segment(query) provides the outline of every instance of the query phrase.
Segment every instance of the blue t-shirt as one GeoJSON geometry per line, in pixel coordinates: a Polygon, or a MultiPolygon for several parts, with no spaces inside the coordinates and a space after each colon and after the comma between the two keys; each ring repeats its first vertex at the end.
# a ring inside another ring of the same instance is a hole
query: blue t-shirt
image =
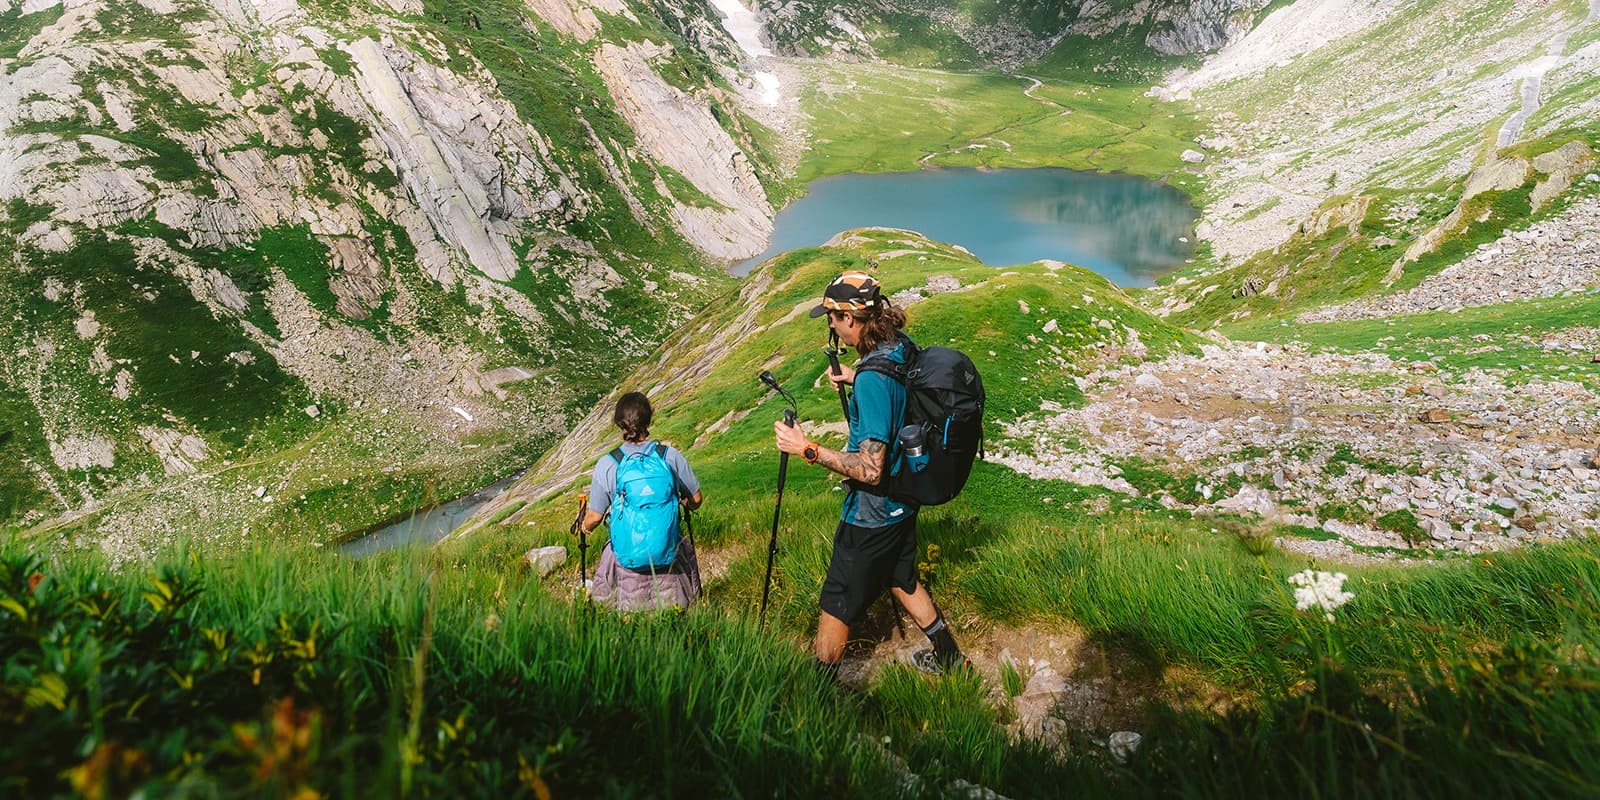
{"type": "MultiPolygon", "coordinates": [[[[607,452],[598,462],[594,470],[589,490],[589,510],[599,514],[605,514],[611,505],[616,486],[616,471],[619,463],[607,452]]],[[[674,447],[667,445],[665,459],[675,478],[680,497],[690,497],[699,492],[701,487],[696,477],[683,455],[674,447]]],[[[621,447],[624,457],[643,452],[646,446],[653,447],[658,443],[653,440],[643,443],[623,443],[621,447]]]]}
{"type": "MultiPolygon", "coordinates": [[[[849,438],[844,452],[859,452],[862,442],[873,440],[889,445],[883,472],[886,477],[893,467],[893,460],[897,455],[897,435],[904,422],[907,396],[905,386],[895,378],[876,372],[858,370],[848,405],[849,438]]],[[[866,528],[878,528],[901,522],[915,515],[918,506],[892,500],[884,496],[853,489],[845,499],[841,516],[843,522],[866,528]]],[[[903,336],[876,349],[860,360],[884,357],[898,364],[906,363],[909,355],[903,336]]]]}

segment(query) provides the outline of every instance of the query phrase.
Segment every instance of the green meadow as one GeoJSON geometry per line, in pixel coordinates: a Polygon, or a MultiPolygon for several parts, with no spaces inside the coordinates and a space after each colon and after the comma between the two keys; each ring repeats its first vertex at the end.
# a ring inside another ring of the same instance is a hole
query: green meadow
{"type": "MultiPolygon", "coordinates": [[[[928,511],[920,527],[932,554],[925,575],[969,646],[1002,628],[1079,629],[1111,654],[1118,676],[1156,687],[1129,720],[1146,744],[1125,764],[1106,755],[1103,731],[1077,730],[1049,742],[1009,731],[1030,666],[990,667],[937,680],[884,660],[862,688],[842,691],[814,674],[805,640],[825,562],[836,497],[816,481],[794,480],[786,492],[775,600],[764,629],[756,623],[771,497],[735,494],[715,464],[705,465],[708,490],[728,494],[695,524],[701,548],[733,558],[693,611],[619,617],[571,598],[567,570],[545,581],[513,565],[530,540],[563,540],[562,523],[488,532],[463,542],[352,561],[318,551],[271,546],[221,556],[196,548],[116,571],[89,553],[41,555],[14,539],[0,546],[0,713],[9,729],[30,731],[0,743],[0,787],[8,796],[166,794],[481,796],[650,795],[944,797],[976,784],[1009,796],[1208,797],[1313,791],[1330,796],[1501,795],[1581,798],[1600,785],[1594,734],[1600,718],[1595,608],[1600,586],[1600,551],[1591,543],[1543,547],[1425,569],[1349,569],[1352,600],[1330,620],[1295,608],[1286,579],[1304,560],[1246,547],[1237,536],[1151,510],[1086,511],[1080,487],[1031,481],[986,465],[954,507],[928,511]]],[[[742,470],[772,472],[773,457],[742,470]]]]}
{"type": "Polygon", "coordinates": [[[1120,172],[1169,181],[1194,195],[1200,186],[1178,157],[1204,127],[1192,109],[1181,103],[1164,103],[1143,95],[1148,85],[1100,84],[1040,76],[1041,86],[1025,94],[1036,81],[1026,75],[948,72],[881,64],[810,63],[811,80],[801,101],[813,120],[807,149],[796,176],[802,183],[831,174],[914,170],[926,166],[1008,168],[1055,167],[1104,172],[1120,172]]]}

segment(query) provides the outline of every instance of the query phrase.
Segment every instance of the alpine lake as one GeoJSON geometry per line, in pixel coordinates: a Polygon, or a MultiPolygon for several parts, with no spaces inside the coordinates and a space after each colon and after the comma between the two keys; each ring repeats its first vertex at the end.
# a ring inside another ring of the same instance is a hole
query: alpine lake
{"type": "MultiPolygon", "coordinates": [[[[1180,191],[1142,178],[1050,168],[986,170],[965,168],[942,168],[911,172],[839,175],[811,182],[807,194],[778,213],[771,242],[763,254],[732,266],[731,273],[742,276],[763,261],[790,250],[821,245],[845,229],[888,226],[916,231],[934,240],[959,245],[989,265],[1005,265],[1054,260],[1089,268],[1121,287],[1152,286],[1155,278],[1182,265],[1189,255],[1197,213],[1180,191]]],[[[437,543],[511,483],[510,478],[445,504],[418,511],[357,538],[340,549],[356,558],[396,546],[437,543]]]]}
{"type": "Polygon", "coordinates": [[[1182,265],[1189,254],[1197,213],[1182,193],[1168,186],[1133,176],[1091,173],[1052,168],[988,170],[940,168],[913,172],[839,175],[811,182],[807,194],[778,213],[770,246],[763,254],[734,266],[733,273],[742,276],[762,261],[791,250],[821,245],[843,230],[864,227],[908,228],[937,241],[959,245],[989,265],[1005,265],[1054,260],[1089,268],[1122,287],[1150,286],[1157,277],[1182,265]]]}

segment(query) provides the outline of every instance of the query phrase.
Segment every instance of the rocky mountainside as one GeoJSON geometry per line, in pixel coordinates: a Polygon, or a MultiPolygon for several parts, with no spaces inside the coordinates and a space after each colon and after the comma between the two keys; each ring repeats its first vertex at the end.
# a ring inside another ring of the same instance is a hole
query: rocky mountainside
{"type": "Polygon", "coordinates": [[[565,414],[607,388],[726,280],[719,265],[762,250],[785,179],[764,105],[746,99],[738,52],[710,10],[694,3],[557,0],[465,4],[443,0],[353,3],[162,0],[0,0],[0,464],[0,514],[35,521],[64,514],[106,536],[137,529],[338,527],[405,510],[405,496],[359,508],[330,500],[350,485],[456,486],[508,468],[564,427],[565,414]]]}
{"type": "MultiPolygon", "coordinates": [[[[1167,313],[1195,322],[1292,312],[1394,290],[1408,290],[1483,248],[1495,250],[1492,269],[1519,273],[1522,261],[1493,241],[1536,220],[1552,219],[1553,230],[1580,230],[1591,223],[1593,213],[1570,205],[1596,189],[1586,178],[1597,166],[1595,120],[1600,109],[1600,2],[1537,3],[1448,0],[1419,4],[1368,0],[1303,0],[1267,16],[1253,31],[1197,68],[1171,76],[1152,93],[1182,103],[1194,103],[1214,122],[1191,155],[1210,185],[1199,236],[1210,243],[1213,260],[1157,294],[1167,313]]],[[[1496,302],[1563,291],[1592,282],[1592,275],[1544,281],[1524,292],[1491,293],[1496,302]]],[[[1555,262],[1528,269],[1559,276],[1569,256],[1554,252],[1555,262]]],[[[1434,309],[1458,304],[1440,299],[1434,309]]]]}
{"type": "MultiPolygon", "coordinates": [[[[831,3],[812,0],[768,0],[758,4],[758,14],[782,52],[792,55],[867,58],[882,57],[963,66],[987,65],[1009,70],[1048,59],[1053,50],[1080,50],[1088,43],[1113,40],[1138,62],[1142,51],[1159,56],[1184,56],[1215,51],[1251,29],[1255,13],[1267,5],[1269,0],[1091,0],[1065,3],[1034,0],[985,0],[981,2],[908,2],[901,0],[878,0],[866,3],[831,3]]],[[[1105,60],[1087,66],[1100,70],[1116,67],[1114,51],[1094,48],[1105,60]]]]}

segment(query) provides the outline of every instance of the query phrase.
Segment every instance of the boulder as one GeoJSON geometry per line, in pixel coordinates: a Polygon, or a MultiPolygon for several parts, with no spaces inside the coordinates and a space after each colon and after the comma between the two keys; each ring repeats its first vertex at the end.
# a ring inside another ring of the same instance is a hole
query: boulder
{"type": "Polygon", "coordinates": [[[1582,141],[1574,140],[1553,151],[1536,156],[1532,162],[1534,169],[1549,176],[1534,187],[1529,198],[1534,211],[1565,191],[1579,174],[1595,163],[1593,151],[1582,141]]]}
{"type": "Polygon", "coordinates": [[[1181,160],[1187,163],[1202,163],[1205,159],[1205,155],[1201,152],[1190,149],[1185,149],[1180,156],[1181,160]]]}
{"type": "Polygon", "coordinates": [[[526,553],[525,558],[530,567],[542,577],[549,575],[564,565],[567,560],[567,549],[562,546],[535,547],[526,553]]]}
{"type": "Polygon", "coordinates": [[[1448,541],[1452,539],[1454,533],[1451,525],[1446,520],[1424,516],[1419,519],[1419,524],[1423,531],[1433,539],[1440,541],[1448,541]]]}
{"type": "Polygon", "coordinates": [[[1361,195],[1347,200],[1331,208],[1322,210],[1311,215],[1302,222],[1301,230],[1306,240],[1320,239],[1335,229],[1343,227],[1348,228],[1351,233],[1357,232],[1361,222],[1365,219],[1372,202],[1375,198],[1371,195],[1361,195]]]}
{"type": "Polygon", "coordinates": [[[1420,421],[1431,424],[1445,423],[1451,421],[1452,417],[1449,411],[1442,408],[1433,408],[1423,411],[1419,416],[1420,421]]]}
{"type": "Polygon", "coordinates": [[[1019,720],[1023,729],[1033,736],[1042,735],[1045,722],[1049,719],[1067,690],[1066,678],[1042,661],[1029,679],[1022,694],[1016,698],[1015,704],[1019,720]]]}
{"type": "Polygon", "coordinates": [[[1142,742],[1142,737],[1139,733],[1131,731],[1117,731],[1110,735],[1107,742],[1109,753],[1120,763],[1126,763],[1139,748],[1142,742]]]}

